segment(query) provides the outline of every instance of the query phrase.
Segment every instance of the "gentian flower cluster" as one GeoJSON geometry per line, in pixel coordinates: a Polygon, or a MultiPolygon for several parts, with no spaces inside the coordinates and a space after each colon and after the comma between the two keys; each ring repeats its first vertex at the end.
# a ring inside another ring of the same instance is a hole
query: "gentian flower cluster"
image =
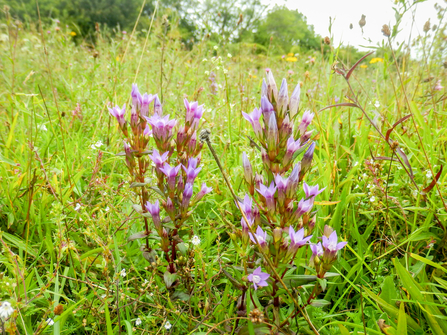
{"type": "MultiPolygon", "coordinates": [[[[300,249],[310,245],[312,252],[312,260],[318,276],[322,279],[337,258],[337,252],[345,246],[346,242],[338,242],[335,231],[322,237],[322,241],[316,244],[310,243],[316,222],[316,213],[313,209],[316,197],[326,190],[318,185],[309,185],[303,180],[311,169],[315,145],[311,138],[312,131],[308,129],[315,115],[307,110],[299,117],[298,112],[300,97],[300,86],[298,84],[289,98],[287,83],[284,78],[279,91],[270,68],[262,85],[262,95],[259,108],[255,108],[251,114],[243,113],[243,117],[251,124],[254,134],[255,140],[259,145],[263,167],[256,172],[245,151],[242,155],[242,163],[248,192],[240,203],[240,207],[243,211],[247,220],[241,218],[241,231],[231,237],[236,241],[238,235],[241,239],[243,248],[254,245],[260,252],[248,257],[248,264],[258,264],[257,259],[261,255],[270,259],[276,271],[272,270],[270,262],[261,259],[261,266],[248,275],[247,279],[255,290],[262,287],[273,296],[273,306],[280,308],[277,293],[280,283],[274,272],[283,277],[294,261],[300,249]]],[[[320,291],[316,288],[311,295],[313,300],[320,291]]]]}
{"type": "Polygon", "coordinates": [[[197,141],[197,132],[203,113],[203,106],[195,102],[190,103],[186,98],[184,101],[186,112],[183,126],[175,119],[171,119],[169,115],[163,115],[162,105],[157,95],[140,94],[138,87],[135,83],[132,87],[131,97],[132,101],[130,123],[125,118],[126,106],[109,109],[110,113],[117,119],[120,128],[126,139],[124,143],[124,153],[127,167],[134,180],[131,187],[141,187],[140,199],[141,203],[139,210],[145,221],[145,231],[132,236],[128,239],[146,238],[146,246],[143,250],[143,256],[151,262],[153,258],[153,250],[149,247],[148,238],[151,233],[147,220],[148,216],[152,218],[154,228],[160,239],[161,249],[168,264],[167,270],[171,273],[176,273],[178,244],[182,243],[182,237],[178,234],[191,234],[192,230],[181,229],[185,222],[192,214],[191,208],[207,194],[213,190],[203,183],[193,198],[195,180],[201,170],[200,163],[201,159],[200,154],[203,144],[197,141]],[[153,170],[156,177],[156,185],[150,185],[149,179],[144,179],[149,170],[153,170]],[[154,190],[159,199],[150,200],[146,186],[154,190]],[[147,148],[149,142],[152,137],[155,145],[152,150],[147,148]],[[166,212],[166,216],[162,219],[162,208],[166,212]]]}

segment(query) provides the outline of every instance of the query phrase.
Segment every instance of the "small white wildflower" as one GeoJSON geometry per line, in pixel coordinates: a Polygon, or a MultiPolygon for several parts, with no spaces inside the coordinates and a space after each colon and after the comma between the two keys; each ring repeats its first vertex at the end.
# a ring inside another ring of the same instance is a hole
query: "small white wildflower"
{"type": "Polygon", "coordinates": [[[168,321],[167,321],[164,326],[165,328],[165,329],[169,330],[172,326],[170,322],[168,321]]]}
{"type": "Polygon", "coordinates": [[[223,73],[225,74],[229,72],[228,71],[227,69],[223,69],[223,73]]]}
{"type": "Polygon", "coordinates": [[[427,179],[431,179],[433,175],[432,174],[431,170],[426,170],[425,173],[426,173],[426,177],[427,179]]]}
{"type": "Polygon", "coordinates": [[[365,173],[363,173],[362,177],[365,178],[367,178],[369,176],[365,173]]]}
{"type": "Polygon", "coordinates": [[[0,318],[5,319],[7,319],[14,311],[14,310],[9,302],[6,301],[2,303],[0,307],[0,318]]]}
{"type": "Polygon", "coordinates": [[[200,238],[196,235],[194,237],[193,235],[192,241],[191,239],[192,244],[196,246],[200,244],[201,242],[200,238]]]}
{"type": "Polygon", "coordinates": [[[203,62],[207,62],[208,61],[207,58],[205,58],[201,61],[203,62]]]}
{"type": "Polygon", "coordinates": [[[111,209],[107,206],[106,208],[105,208],[106,213],[107,212],[111,209]]]}
{"type": "Polygon", "coordinates": [[[47,129],[45,125],[43,124],[42,124],[38,126],[37,129],[43,131],[47,131],[47,129]]]}
{"type": "Polygon", "coordinates": [[[103,143],[101,141],[97,141],[97,142],[92,144],[90,147],[92,149],[99,149],[102,145],[103,147],[103,143]]]}
{"type": "Polygon", "coordinates": [[[358,165],[359,164],[357,160],[353,165],[354,167],[358,165]]]}
{"type": "Polygon", "coordinates": [[[413,195],[413,196],[417,197],[418,193],[418,191],[416,188],[415,191],[414,189],[412,193],[413,195]]]}
{"type": "Polygon", "coordinates": [[[206,74],[204,75],[209,75],[211,73],[208,71],[203,72],[206,74]]]}
{"type": "Polygon", "coordinates": [[[54,324],[54,323],[53,319],[49,318],[46,320],[47,325],[49,326],[53,326],[54,324]]]}
{"type": "Polygon", "coordinates": [[[380,106],[380,102],[376,100],[375,104],[373,105],[377,108],[381,107],[380,106]]]}
{"type": "Polygon", "coordinates": [[[144,286],[148,285],[149,281],[146,279],[145,279],[143,284],[144,286]]]}
{"type": "Polygon", "coordinates": [[[120,272],[120,276],[122,277],[126,277],[127,276],[126,269],[122,269],[120,272]]]}
{"type": "Polygon", "coordinates": [[[375,202],[376,198],[375,200],[375,196],[372,196],[370,199],[371,202],[375,202]]]}
{"type": "Polygon", "coordinates": [[[78,203],[77,203],[74,209],[75,211],[79,211],[81,209],[81,205],[78,203]]]}
{"type": "Polygon", "coordinates": [[[214,45],[214,49],[217,50],[218,48],[217,44],[215,47],[214,45]]]}
{"type": "Polygon", "coordinates": [[[227,55],[228,58],[231,58],[232,56],[229,52],[227,55]]]}
{"type": "Polygon", "coordinates": [[[221,68],[218,66],[217,65],[216,70],[219,70],[221,68]]]}
{"type": "Polygon", "coordinates": [[[142,324],[142,320],[139,318],[138,317],[135,321],[135,325],[138,326],[140,326],[142,324]]]}
{"type": "Polygon", "coordinates": [[[367,188],[370,189],[371,188],[371,184],[367,184],[367,188]]]}
{"type": "Polygon", "coordinates": [[[106,297],[106,294],[102,294],[101,297],[103,299],[107,298],[106,297]]]}

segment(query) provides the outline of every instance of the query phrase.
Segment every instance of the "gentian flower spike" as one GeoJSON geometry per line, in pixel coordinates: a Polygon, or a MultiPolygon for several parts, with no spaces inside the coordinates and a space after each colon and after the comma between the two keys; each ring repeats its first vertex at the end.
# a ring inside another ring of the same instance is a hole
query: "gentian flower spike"
{"type": "Polygon", "coordinates": [[[263,287],[268,286],[267,280],[270,276],[269,274],[262,272],[262,271],[261,267],[258,267],[258,268],[254,270],[252,274],[248,275],[248,281],[252,282],[255,290],[259,289],[257,288],[259,287],[263,287]]]}
{"type": "Polygon", "coordinates": [[[244,211],[244,212],[248,219],[250,219],[253,217],[252,208],[252,200],[248,194],[246,194],[243,202],[239,202],[239,203],[244,211]]]}
{"type": "Polygon", "coordinates": [[[191,198],[193,193],[193,185],[190,183],[186,183],[185,187],[184,188],[183,197],[181,206],[183,210],[187,210],[191,198]]]}

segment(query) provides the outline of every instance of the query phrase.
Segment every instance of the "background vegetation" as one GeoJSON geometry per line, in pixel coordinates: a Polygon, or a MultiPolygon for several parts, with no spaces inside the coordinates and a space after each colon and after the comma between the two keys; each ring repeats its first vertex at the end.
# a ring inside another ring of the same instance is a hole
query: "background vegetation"
{"type": "MultiPolygon", "coordinates": [[[[205,104],[205,127],[210,129],[213,143],[238,194],[243,197],[242,151],[257,156],[246,137],[252,130],[240,114],[259,106],[261,83],[266,68],[271,68],[277,79],[287,78],[290,88],[302,82],[301,112],[308,108],[315,113],[312,138],[317,142],[309,183],[328,187],[319,197],[316,231],[321,232],[326,223],[334,227],[348,244],[332,271],[340,275],[332,279],[321,298],[332,302],[326,307],[308,307],[309,316],[321,334],[447,334],[446,200],[446,149],[445,54],[445,5],[439,7],[440,21],[427,28],[413,43],[394,50],[385,43],[355,69],[348,84],[334,69],[348,69],[362,56],[355,51],[324,43],[299,13],[280,7],[264,13],[255,0],[245,7],[234,1],[225,13],[217,0],[202,3],[209,11],[209,17],[188,12],[194,3],[162,2],[156,12],[154,3],[145,5],[134,31],[141,4],[133,1],[74,1],[66,2],[39,1],[43,26],[39,25],[33,1],[9,2],[4,10],[1,27],[0,138],[0,301],[9,300],[16,311],[5,330],[12,334],[69,334],[164,333],[181,334],[232,333],[238,294],[221,270],[237,262],[238,257],[228,233],[231,224],[238,224],[240,217],[210,153],[203,149],[201,179],[214,189],[193,213],[193,229],[203,242],[187,255],[198,284],[188,301],[172,299],[162,280],[154,274],[153,268],[141,255],[139,241],[127,242],[128,236],[142,230],[143,220],[132,208],[135,196],[128,182],[123,158],[116,155],[123,147],[115,121],[111,119],[107,107],[128,102],[132,83],[138,83],[141,92],[158,93],[165,109],[173,116],[182,113],[184,97],[205,104]],[[400,146],[409,161],[403,165],[397,163],[394,148],[381,137],[391,130],[388,136],[400,146]],[[322,110],[325,106],[357,100],[367,113],[347,105],[322,110]],[[411,50],[422,56],[417,61],[410,57],[411,50]],[[52,327],[47,324],[48,317],[56,321],[52,327]],[[411,117],[392,127],[407,114],[411,117]]],[[[294,333],[309,334],[307,324],[298,317],[294,333]]],[[[401,0],[395,10],[404,16],[411,6],[401,0]]],[[[398,40],[397,28],[389,38],[398,40]]],[[[244,327],[239,334],[254,332],[244,327]]]]}

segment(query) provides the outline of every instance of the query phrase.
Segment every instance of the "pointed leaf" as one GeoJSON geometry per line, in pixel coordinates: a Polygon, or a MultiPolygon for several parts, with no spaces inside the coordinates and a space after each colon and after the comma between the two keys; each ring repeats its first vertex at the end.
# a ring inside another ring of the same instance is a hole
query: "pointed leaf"
{"type": "Polygon", "coordinates": [[[351,68],[348,72],[345,77],[346,80],[348,80],[355,69],[363,60],[372,54],[373,54],[373,50],[372,52],[370,52],[358,60],[351,68]]]}
{"type": "Polygon", "coordinates": [[[424,195],[431,191],[438,181],[441,175],[443,168],[442,164],[441,167],[439,171],[436,175],[432,181],[429,185],[428,187],[424,188],[421,192],[422,195],[424,195]]]}
{"type": "Polygon", "coordinates": [[[149,234],[144,231],[141,232],[133,234],[128,238],[128,242],[138,239],[144,238],[148,236],[149,234]]]}
{"type": "Polygon", "coordinates": [[[402,118],[395,123],[393,125],[387,132],[386,135],[386,141],[390,140],[389,139],[389,137],[391,133],[397,125],[398,125],[412,116],[412,114],[410,114],[402,118]]]}
{"type": "Polygon", "coordinates": [[[408,159],[405,153],[398,147],[395,150],[401,157],[405,164],[408,168],[410,171],[410,176],[412,179],[414,175],[410,164],[408,159]]]}
{"type": "Polygon", "coordinates": [[[327,106],[322,109],[321,109],[317,112],[320,112],[327,109],[335,107],[353,107],[360,108],[357,104],[353,103],[338,103],[340,104],[335,104],[327,106]]]}
{"type": "Polygon", "coordinates": [[[142,205],[134,204],[132,206],[134,210],[138,213],[142,213],[143,211],[142,207],[140,206],[142,205]]]}
{"type": "Polygon", "coordinates": [[[178,274],[173,274],[168,271],[167,270],[164,274],[164,280],[167,288],[170,288],[176,280],[178,276],[176,275],[178,274]]]}
{"type": "Polygon", "coordinates": [[[404,304],[402,301],[399,308],[398,322],[397,325],[397,334],[407,334],[407,323],[405,311],[404,304]]]}

